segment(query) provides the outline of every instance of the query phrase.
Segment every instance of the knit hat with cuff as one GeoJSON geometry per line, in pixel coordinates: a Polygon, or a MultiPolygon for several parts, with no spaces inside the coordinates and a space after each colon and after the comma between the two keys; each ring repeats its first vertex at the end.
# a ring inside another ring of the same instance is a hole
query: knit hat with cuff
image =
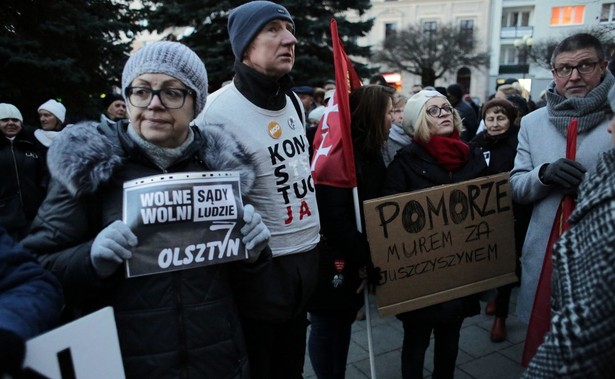
{"type": "Polygon", "coordinates": [[[178,42],[166,41],[159,41],[147,45],[140,49],[129,58],[124,67],[122,78],[122,94],[126,97],[126,90],[137,77],[146,73],[157,73],[169,75],[179,80],[190,89],[195,92],[195,104],[194,102],[195,117],[201,112],[205,105],[207,96],[208,80],[205,65],[195,52],[186,46],[178,42]]]}
{"type": "Polygon", "coordinates": [[[517,119],[518,112],[515,106],[509,101],[505,99],[498,98],[494,98],[483,105],[482,112],[482,119],[484,120],[487,111],[494,107],[499,107],[503,109],[506,116],[511,123],[515,123],[513,122],[517,119]]]}
{"type": "Polygon", "coordinates": [[[435,97],[442,97],[446,99],[446,97],[439,92],[434,90],[422,90],[410,97],[404,108],[403,121],[402,127],[409,136],[413,136],[419,116],[427,101],[435,97]]]}
{"type": "Polygon", "coordinates": [[[38,112],[45,110],[51,113],[63,123],[65,121],[66,109],[64,105],[53,99],[50,99],[44,103],[38,108],[38,112]]]}
{"type": "Polygon", "coordinates": [[[284,6],[268,1],[253,1],[237,7],[230,12],[227,28],[233,52],[237,61],[242,61],[244,53],[252,41],[265,25],[271,21],[280,19],[292,23],[294,29],[294,22],[289,12],[284,6]]]}
{"type": "Polygon", "coordinates": [[[0,103],[0,120],[5,119],[17,119],[23,122],[23,118],[22,115],[16,106],[6,103],[0,103]]]}
{"type": "Polygon", "coordinates": [[[113,92],[105,94],[105,95],[102,99],[103,111],[107,110],[111,104],[118,100],[125,101],[122,95],[121,94],[113,93],[111,93],[113,92]]]}

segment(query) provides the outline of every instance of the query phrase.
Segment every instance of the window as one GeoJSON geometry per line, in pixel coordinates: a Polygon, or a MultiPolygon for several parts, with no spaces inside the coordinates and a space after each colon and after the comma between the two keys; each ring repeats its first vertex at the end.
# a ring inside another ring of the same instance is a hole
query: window
{"type": "Polygon", "coordinates": [[[514,46],[510,45],[502,45],[500,51],[500,65],[514,65],[519,63],[517,50],[514,46]]]}
{"type": "Polygon", "coordinates": [[[563,7],[556,7],[552,8],[551,17],[551,21],[550,25],[552,26],[575,25],[579,25],[583,24],[585,6],[565,6],[563,7]]]}
{"type": "Polygon", "coordinates": [[[397,30],[397,24],[395,23],[385,23],[385,39],[395,35],[397,30]]]}
{"type": "Polygon", "coordinates": [[[473,48],[473,38],[474,20],[460,20],[460,29],[459,33],[460,35],[460,39],[465,46],[463,47],[473,48]]]}
{"type": "Polygon", "coordinates": [[[602,5],[600,20],[600,22],[614,22],[615,20],[615,3],[607,3],[602,5]]]}
{"type": "Polygon", "coordinates": [[[525,27],[529,26],[530,11],[504,11],[502,15],[502,27],[525,27]]]}
{"type": "Polygon", "coordinates": [[[428,21],[423,23],[423,36],[426,41],[430,41],[434,38],[437,31],[437,22],[435,21],[428,21]]]}

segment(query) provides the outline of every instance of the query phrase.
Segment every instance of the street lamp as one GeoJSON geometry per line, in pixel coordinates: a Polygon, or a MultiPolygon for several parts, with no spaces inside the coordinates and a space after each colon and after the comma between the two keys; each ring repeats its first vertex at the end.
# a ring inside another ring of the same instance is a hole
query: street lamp
{"type": "Polygon", "coordinates": [[[513,45],[518,51],[518,56],[519,64],[523,66],[523,79],[525,79],[525,75],[529,72],[529,65],[528,58],[531,51],[532,46],[534,42],[532,38],[528,35],[524,35],[522,39],[517,39],[513,41],[513,45]]]}

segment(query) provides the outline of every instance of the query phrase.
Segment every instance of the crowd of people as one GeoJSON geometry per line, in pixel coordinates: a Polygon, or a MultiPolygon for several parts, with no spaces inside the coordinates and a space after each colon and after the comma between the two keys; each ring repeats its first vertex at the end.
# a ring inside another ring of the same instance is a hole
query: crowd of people
{"type": "MultiPolygon", "coordinates": [[[[350,125],[357,189],[314,182],[311,171],[312,141],[336,89],[334,80],[323,83],[321,88],[295,85],[291,79],[297,41],[294,19],[285,7],[269,1],[251,1],[229,12],[228,33],[235,59],[233,81],[209,94],[205,58],[179,42],[156,41],[134,52],[124,65],[120,93],[107,92],[102,99],[100,120],[65,126],[67,109],[54,98],[38,107],[40,128],[24,126],[22,113],[14,104],[0,103],[0,165],[5,173],[0,192],[0,375],[19,376],[27,339],[107,306],[113,307],[126,377],[302,379],[306,350],[318,379],[344,379],[352,325],[360,314],[365,290],[379,283],[379,269],[373,265],[362,212],[357,223],[354,190],[360,201],[431,188],[504,172],[510,172],[519,293],[515,315],[531,329],[535,309],[546,306],[550,320],[524,374],[525,378],[607,378],[615,376],[615,246],[613,236],[615,153],[615,121],[611,121],[615,100],[615,82],[599,39],[583,32],[561,40],[551,58],[553,81],[545,91],[544,107],[535,106],[515,81],[505,82],[479,109],[459,83],[443,87],[414,86],[404,95],[379,76],[349,94],[350,125]],[[127,277],[125,266],[141,242],[123,219],[123,183],[148,176],[206,171],[238,171],[242,204],[237,216],[247,259],[137,277],[127,277]],[[558,219],[566,200],[577,207],[558,219]],[[547,298],[540,297],[546,283],[547,298]]],[[[423,378],[429,341],[434,341],[432,378],[453,378],[463,320],[481,312],[478,293],[397,314],[403,328],[400,378],[423,378]]],[[[489,337],[494,344],[504,341],[513,283],[499,287],[484,312],[495,316],[489,337]]]]}

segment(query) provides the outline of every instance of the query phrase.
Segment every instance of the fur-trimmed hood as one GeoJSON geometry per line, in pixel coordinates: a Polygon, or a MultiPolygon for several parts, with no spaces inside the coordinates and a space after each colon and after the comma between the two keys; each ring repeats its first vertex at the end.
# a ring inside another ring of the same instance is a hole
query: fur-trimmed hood
{"type": "MultiPolygon", "coordinates": [[[[65,186],[76,197],[96,192],[100,185],[110,180],[115,170],[122,166],[124,161],[131,154],[122,148],[121,135],[127,133],[121,128],[131,127],[124,123],[109,128],[102,126],[94,127],[89,123],[79,123],[67,127],[56,137],[48,152],[48,165],[51,176],[65,186]]],[[[212,125],[207,125],[201,129],[193,128],[196,140],[201,141],[199,157],[211,171],[240,171],[241,191],[244,196],[252,190],[256,175],[256,164],[254,159],[240,143],[232,137],[230,133],[224,133],[220,126],[212,125]]]]}

